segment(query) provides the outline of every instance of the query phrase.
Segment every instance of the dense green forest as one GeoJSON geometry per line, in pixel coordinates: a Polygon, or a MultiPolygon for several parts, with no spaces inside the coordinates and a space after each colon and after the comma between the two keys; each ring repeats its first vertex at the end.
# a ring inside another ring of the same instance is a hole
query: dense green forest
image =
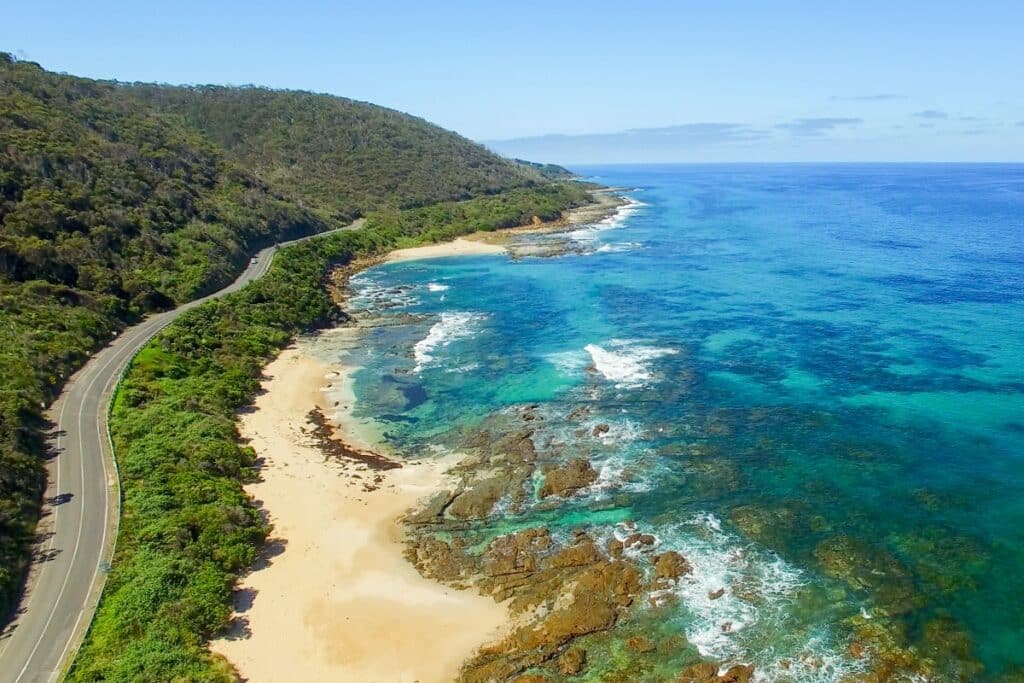
{"type": "Polygon", "coordinates": [[[70,679],[80,681],[234,681],[232,667],[206,650],[205,641],[228,626],[232,585],[253,560],[268,530],[241,487],[257,475],[252,449],[238,445],[235,413],[256,395],[262,366],[299,331],[329,320],[333,305],[323,285],[328,266],[380,253],[400,245],[432,241],[481,229],[495,229],[539,215],[556,216],[562,208],[586,201],[587,194],[577,185],[556,185],[437,207],[371,216],[363,229],[329,235],[279,252],[268,275],[235,294],[205,304],[183,315],[144,348],[134,361],[116,397],[111,419],[124,499],[116,555],[100,607],[70,679]]]}
{"type": "Polygon", "coordinates": [[[568,180],[576,178],[575,174],[564,167],[556,164],[548,163],[541,163],[515,158],[513,161],[536,171],[546,178],[553,180],[568,180]]]}
{"type": "Polygon", "coordinates": [[[581,184],[572,185],[554,185],[548,188],[515,189],[501,195],[482,197],[474,201],[460,202],[446,202],[404,211],[380,211],[370,215],[366,223],[366,228],[387,234],[400,249],[424,242],[437,242],[478,231],[488,231],[530,224],[534,217],[547,221],[558,219],[568,206],[577,204],[588,196],[581,184]]]}
{"type": "Polygon", "coordinates": [[[541,181],[544,176],[539,166],[512,163],[487,151],[484,147],[403,113],[333,96],[263,89],[208,86],[183,88],[137,85],[126,88],[132,95],[162,111],[176,115],[222,147],[231,158],[266,181],[289,190],[306,205],[329,210],[332,216],[345,220],[388,203],[401,209],[442,201],[464,199],[541,181]]]}
{"type": "Polygon", "coordinates": [[[545,194],[551,183],[539,169],[505,160],[469,141],[413,117],[379,107],[323,95],[248,88],[194,88],[103,82],[53,73],[0,52],[0,428],[0,618],[11,609],[25,570],[43,488],[43,407],[55,398],[65,378],[117,331],[144,314],[194,298],[229,283],[256,249],[284,238],[325,231],[373,210],[390,214],[402,208],[512,192],[545,194]]]}

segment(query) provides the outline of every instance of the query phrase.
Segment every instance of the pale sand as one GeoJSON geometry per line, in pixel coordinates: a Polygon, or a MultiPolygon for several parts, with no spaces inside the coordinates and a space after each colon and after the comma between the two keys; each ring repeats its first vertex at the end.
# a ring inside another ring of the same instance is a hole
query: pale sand
{"type": "Polygon", "coordinates": [[[329,375],[335,386],[345,376],[294,348],[286,350],[266,368],[267,379],[252,411],[240,416],[240,430],[263,460],[262,481],[245,488],[260,503],[273,526],[267,557],[239,585],[239,626],[230,637],[212,642],[211,649],[227,658],[250,681],[302,681],[417,682],[450,681],[478,647],[499,637],[509,618],[505,606],[470,591],[458,591],[423,578],[402,555],[401,529],[396,520],[416,501],[442,486],[451,461],[414,464],[383,472],[325,461],[303,429],[329,375]],[[381,474],[381,489],[365,492],[363,486],[381,474]]]}
{"type": "Polygon", "coordinates": [[[617,193],[617,189],[591,191],[592,203],[566,211],[562,219],[546,222],[542,222],[535,217],[535,222],[522,226],[491,231],[482,231],[441,243],[403,249],[394,250],[385,257],[386,262],[393,262],[466,255],[499,254],[507,252],[510,238],[517,234],[555,232],[567,229],[574,225],[595,222],[616,212],[625,202],[617,193]]]}
{"type": "Polygon", "coordinates": [[[453,256],[483,254],[498,254],[506,252],[502,245],[488,243],[476,239],[458,238],[452,241],[424,246],[394,250],[387,255],[386,260],[390,262],[413,260],[453,256]]]}

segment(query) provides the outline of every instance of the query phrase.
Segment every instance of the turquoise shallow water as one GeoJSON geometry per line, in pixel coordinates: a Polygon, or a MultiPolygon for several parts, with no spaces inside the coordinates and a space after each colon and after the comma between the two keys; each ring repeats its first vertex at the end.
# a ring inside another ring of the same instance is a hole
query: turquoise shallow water
{"type": "Polygon", "coordinates": [[[754,661],[770,680],[782,659],[806,662],[807,671],[788,670],[795,680],[831,680],[865,665],[849,653],[849,643],[868,622],[883,625],[903,645],[934,659],[944,679],[993,680],[1024,665],[1024,267],[1024,165],[775,165],[586,168],[603,183],[634,188],[627,195],[641,203],[613,223],[579,230],[573,237],[584,253],[555,258],[464,257],[385,265],[356,278],[351,308],[388,316],[390,324],[373,328],[355,359],[358,412],[381,419],[388,441],[410,454],[452,444],[451,431],[510,407],[537,402],[550,418],[551,439],[572,442],[556,417],[583,403],[611,430],[587,450],[602,478],[567,510],[529,512],[512,523],[585,524],[612,534],[613,524],[629,518],[690,558],[700,579],[685,588],[673,623],[703,655],[754,661]],[[708,592],[729,584],[727,599],[709,600],[708,592]]]}

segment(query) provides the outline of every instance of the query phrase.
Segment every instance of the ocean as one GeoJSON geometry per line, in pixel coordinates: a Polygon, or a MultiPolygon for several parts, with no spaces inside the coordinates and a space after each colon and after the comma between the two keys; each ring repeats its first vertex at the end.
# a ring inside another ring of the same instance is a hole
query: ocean
{"type": "Polygon", "coordinates": [[[494,533],[541,524],[553,529],[583,528],[602,538],[636,527],[687,558],[694,572],[674,589],[678,601],[656,628],[684,635],[688,644],[674,665],[693,657],[754,664],[758,680],[831,681],[872,669],[902,680],[1024,680],[1024,632],[1024,165],[800,164],[624,166],[579,169],[590,180],[623,189],[630,202],[618,215],[559,237],[571,248],[555,257],[469,256],[383,264],[355,277],[349,307],[358,318],[378,320],[344,362],[362,366],[354,376],[358,415],[375,419],[388,448],[412,458],[460,448],[459,436],[499,414],[536,403],[554,459],[586,456],[599,474],[596,481],[556,509],[534,497],[512,511],[500,501],[492,513],[494,533]],[[583,430],[565,415],[586,406],[583,430]]]}

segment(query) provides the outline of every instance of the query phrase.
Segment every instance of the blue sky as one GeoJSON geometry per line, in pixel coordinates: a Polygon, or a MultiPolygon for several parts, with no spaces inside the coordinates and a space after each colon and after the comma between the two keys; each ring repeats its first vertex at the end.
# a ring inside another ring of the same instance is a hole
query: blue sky
{"type": "Polygon", "coordinates": [[[177,2],[8,2],[0,26],[0,48],[49,68],[92,77],[182,83],[254,84],[329,92],[409,111],[510,154],[566,163],[634,161],[1024,160],[1024,2],[986,0],[823,3],[806,1],[587,2],[548,0],[544,2],[203,2],[184,0],[177,2]]]}

